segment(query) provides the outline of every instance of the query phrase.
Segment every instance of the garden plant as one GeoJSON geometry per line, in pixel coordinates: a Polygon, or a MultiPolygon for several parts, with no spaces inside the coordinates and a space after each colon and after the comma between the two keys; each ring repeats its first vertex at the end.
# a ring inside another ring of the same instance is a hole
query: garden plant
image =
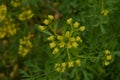
{"type": "Polygon", "coordinates": [[[0,80],[120,80],[120,21],[120,0],[0,0],[0,80]]]}

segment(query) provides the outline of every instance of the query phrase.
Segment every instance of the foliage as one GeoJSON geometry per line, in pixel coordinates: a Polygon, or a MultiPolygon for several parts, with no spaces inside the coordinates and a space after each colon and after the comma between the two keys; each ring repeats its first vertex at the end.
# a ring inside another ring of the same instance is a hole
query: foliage
{"type": "Polygon", "coordinates": [[[120,31],[119,33],[120,27],[119,19],[120,9],[119,0],[50,0],[52,1],[46,0],[0,0],[0,80],[120,80],[120,73],[119,75],[120,70],[119,66],[120,66],[119,62],[120,54],[120,31]]]}

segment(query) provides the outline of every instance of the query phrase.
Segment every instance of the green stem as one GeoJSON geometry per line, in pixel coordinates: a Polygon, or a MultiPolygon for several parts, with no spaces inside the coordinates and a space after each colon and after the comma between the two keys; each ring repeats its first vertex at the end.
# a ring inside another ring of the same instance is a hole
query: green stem
{"type": "Polygon", "coordinates": [[[101,12],[104,8],[104,2],[105,1],[101,0],[101,12]]]}
{"type": "Polygon", "coordinates": [[[69,49],[67,47],[67,53],[69,61],[71,61],[70,52],[69,54],[69,49]]]}
{"type": "Polygon", "coordinates": [[[50,30],[56,35],[58,35],[56,33],[51,26],[49,26],[50,30]]]}
{"type": "Polygon", "coordinates": [[[87,56],[83,55],[77,55],[77,57],[82,58],[87,58],[87,56]]]}

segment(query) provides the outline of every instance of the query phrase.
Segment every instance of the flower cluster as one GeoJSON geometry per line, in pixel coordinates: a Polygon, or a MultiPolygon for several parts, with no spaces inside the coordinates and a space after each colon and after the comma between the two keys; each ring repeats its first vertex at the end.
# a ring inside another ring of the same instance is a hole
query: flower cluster
{"type": "Polygon", "coordinates": [[[26,37],[22,37],[24,38],[20,39],[20,43],[18,53],[19,54],[23,57],[25,57],[29,52],[32,47],[32,43],[30,41],[30,37],[28,36],[26,37]]]}
{"type": "Polygon", "coordinates": [[[82,40],[80,36],[72,37],[70,31],[68,31],[64,34],[66,35],[61,35],[53,36],[53,35],[48,37],[48,40],[51,42],[49,44],[50,48],[53,48],[53,54],[57,54],[59,50],[59,48],[69,48],[67,49],[73,48],[77,48],[78,46],[78,42],[82,42],[82,40]]]}
{"type": "MultiPolygon", "coordinates": [[[[80,26],[79,28],[80,23],[76,21],[73,25],[72,24],[72,18],[71,18],[67,20],[67,24],[71,25],[73,26],[70,26],[73,28],[71,30],[67,30],[66,32],[61,35],[55,33],[55,34],[48,37],[49,42],[50,41],[49,45],[51,49],[52,47],[53,51],[53,52],[51,53],[56,54],[58,53],[60,48],[67,48],[68,49],[73,48],[77,48],[79,44],[79,42],[82,43],[82,40],[80,36],[78,35],[74,35],[74,33],[78,32],[76,31],[81,31],[81,32],[85,30],[85,26],[80,26]]],[[[48,25],[49,21],[50,20],[45,19],[44,23],[47,25],[48,25]]],[[[40,29],[43,30],[46,28],[43,26],[41,26],[40,29]]],[[[55,32],[54,30],[53,32],[55,32]]]]}
{"type": "Polygon", "coordinates": [[[7,11],[7,6],[3,4],[1,5],[0,6],[0,22],[5,19],[7,11]]]}
{"type": "Polygon", "coordinates": [[[105,50],[104,54],[105,52],[105,58],[104,65],[107,66],[109,65],[111,60],[112,60],[112,56],[110,51],[109,50],[105,50]]]}
{"type": "Polygon", "coordinates": [[[81,63],[82,62],[78,59],[75,61],[64,62],[60,64],[61,63],[56,63],[55,66],[55,70],[58,72],[64,72],[67,67],[70,68],[74,67],[75,64],[80,67],[81,63]]]}
{"type": "Polygon", "coordinates": [[[48,15],[48,19],[45,19],[43,22],[46,26],[42,26],[42,25],[39,26],[39,28],[42,31],[46,30],[46,28],[50,28],[55,33],[52,28],[49,24],[51,24],[52,21],[54,20],[54,17],[52,15],[48,15]],[[48,27],[47,26],[48,26],[48,27]]]}
{"type": "Polygon", "coordinates": [[[101,13],[103,16],[107,16],[109,13],[110,12],[106,9],[105,9],[101,11],[101,13]]]}
{"type": "MultiPolygon", "coordinates": [[[[65,27],[63,26],[62,28],[63,32],[62,30],[60,34],[57,33],[57,29],[54,28],[54,24],[53,26],[52,23],[54,19],[55,18],[51,15],[48,15],[48,18],[43,21],[44,25],[40,25],[39,28],[40,30],[45,32],[46,31],[50,33],[49,37],[47,39],[49,42],[49,46],[52,50],[52,54],[56,55],[60,53],[62,54],[63,53],[67,56],[69,57],[65,58],[67,57],[64,57],[65,61],[68,58],[67,62],[62,61],[64,62],[60,64],[61,63],[56,63],[55,66],[56,71],[59,72],[64,72],[67,66],[68,68],[73,67],[74,67],[74,63],[76,63],[79,67],[81,62],[78,58],[75,62],[74,60],[75,58],[71,55],[70,50],[71,49],[73,49],[78,48],[79,44],[81,44],[83,41],[80,35],[81,33],[81,32],[85,31],[85,26],[81,26],[79,22],[77,21],[73,22],[72,18],[67,19],[66,21],[67,25],[65,27]],[[64,50],[64,52],[61,51],[64,50]],[[66,30],[63,30],[64,29],[66,30]]],[[[62,57],[61,59],[63,59],[62,57]]]]}
{"type": "Polygon", "coordinates": [[[16,8],[17,6],[18,8],[21,4],[21,3],[19,0],[15,1],[17,0],[11,0],[11,5],[16,8]]]}
{"type": "Polygon", "coordinates": [[[15,35],[19,29],[17,26],[19,25],[17,24],[16,24],[10,16],[6,16],[6,17],[1,23],[2,25],[0,27],[0,38],[4,38],[6,35],[7,37],[15,35]]]}
{"type": "Polygon", "coordinates": [[[31,19],[34,15],[31,9],[29,9],[23,8],[22,11],[18,16],[19,20],[23,21],[26,20],[31,19]]]}

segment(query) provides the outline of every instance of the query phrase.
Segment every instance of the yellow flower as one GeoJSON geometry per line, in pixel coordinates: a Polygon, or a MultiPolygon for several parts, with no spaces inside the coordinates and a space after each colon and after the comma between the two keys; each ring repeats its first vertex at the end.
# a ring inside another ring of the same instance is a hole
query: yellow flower
{"type": "Polygon", "coordinates": [[[52,53],[54,54],[57,54],[59,50],[57,47],[55,48],[54,49],[52,53]]]}
{"type": "Polygon", "coordinates": [[[104,64],[106,66],[107,66],[111,63],[109,61],[105,61],[104,64]]]}
{"type": "Polygon", "coordinates": [[[62,39],[63,41],[63,36],[58,35],[57,38],[57,39],[61,41],[62,39]]]}
{"type": "Polygon", "coordinates": [[[7,11],[7,9],[6,5],[2,4],[1,6],[0,4],[0,21],[3,21],[5,19],[7,11]]]}
{"type": "Polygon", "coordinates": [[[101,13],[103,16],[107,16],[109,13],[110,12],[106,9],[105,9],[101,11],[101,13]]]}
{"type": "Polygon", "coordinates": [[[12,36],[16,34],[17,32],[17,28],[14,26],[17,26],[13,23],[14,24],[7,24],[6,28],[7,32],[6,30],[7,36],[12,36]]]}
{"type": "Polygon", "coordinates": [[[59,50],[58,48],[54,48],[52,53],[55,54],[57,54],[59,50]]]}
{"type": "Polygon", "coordinates": [[[75,39],[76,38],[73,37],[69,38],[69,41],[75,41],[75,39]]]}
{"type": "Polygon", "coordinates": [[[77,42],[73,42],[72,45],[74,48],[77,48],[78,44],[77,42]]]}
{"type": "Polygon", "coordinates": [[[18,55],[19,54],[23,57],[25,57],[29,52],[32,47],[32,43],[30,42],[29,37],[25,37],[22,39],[20,39],[20,43],[18,51],[18,55]]]}
{"type": "Polygon", "coordinates": [[[59,67],[57,67],[56,70],[57,72],[61,72],[61,68],[59,67]]]}
{"type": "Polygon", "coordinates": [[[111,60],[112,58],[112,56],[111,55],[107,55],[106,58],[107,60],[111,60]]]}
{"type": "Polygon", "coordinates": [[[49,20],[47,19],[46,19],[42,22],[46,25],[50,24],[49,23],[49,20]]]}
{"type": "Polygon", "coordinates": [[[56,63],[55,66],[56,71],[59,72],[61,71],[60,64],[58,63],[56,63]]]}
{"type": "Polygon", "coordinates": [[[80,67],[81,63],[80,59],[78,59],[74,62],[80,67]]]}
{"type": "Polygon", "coordinates": [[[39,28],[42,32],[43,31],[45,30],[45,26],[41,26],[40,24],[39,28]]]}
{"type": "Polygon", "coordinates": [[[76,39],[76,41],[78,41],[82,42],[82,40],[80,36],[77,36],[76,39]]]}
{"type": "Polygon", "coordinates": [[[72,45],[69,41],[67,44],[67,48],[72,48],[72,45]]]}
{"type": "Polygon", "coordinates": [[[48,40],[52,40],[50,41],[54,40],[54,36],[50,36],[49,35],[48,40]]]}
{"type": "Polygon", "coordinates": [[[66,30],[65,37],[69,38],[70,37],[70,33],[71,32],[67,31],[66,30]]]}
{"type": "Polygon", "coordinates": [[[69,67],[74,67],[74,63],[75,62],[72,61],[68,62],[68,67],[71,68],[69,67]]]}
{"type": "Polygon", "coordinates": [[[67,24],[71,25],[72,23],[72,18],[68,18],[70,19],[67,19],[67,24]]]}
{"type": "Polygon", "coordinates": [[[85,26],[80,26],[79,30],[82,31],[86,30],[85,29],[85,26]]]}
{"type": "Polygon", "coordinates": [[[20,6],[20,2],[16,1],[18,2],[16,2],[12,0],[11,3],[11,4],[13,7],[17,7],[20,6]]]}
{"type": "Polygon", "coordinates": [[[80,23],[76,21],[74,24],[74,27],[77,28],[79,27],[80,23]]]}
{"type": "Polygon", "coordinates": [[[51,20],[55,19],[54,18],[54,16],[50,15],[48,15],[48,18],[51,20]]]}
{"type": "Polygon", "coordinates": [[[21,45],[19,47],[18,55],[19,54],[23,57],[25,57],[29,51],[29,49],[25,48],[21,45]]]}
{"type": "Polygon", "coordinates": [[[26,10],[24,9],[22,13],[20,13],[18,17],[19,19],[19,20],[23,21],[26,20],[31,19],[34,15],[30,9],[26,10]]]}
{"type": "Polygon", "coordinates": [[[105,55],[111,54],[110,53],[110,51],[108,50],[106,50],[104,51],[105,55]]]}
{"type": "Polygon", "coordinates": [[[61,66],[63,67],[66,67],[67,63],[65,62],[63,63],[62,64],[61,66]]]}
{"type": "Polygon", "coordinates": [[[49,43],[50,48],[54,48],[56,45],[56,43],[54,42],[50,42],[52,43],[49,43]]]}
{"type": "Polygon", "coordinates": [[[60,48],[63,48],[65,45],[65,41],[64,43],[63,41],[59,43],[60,48]]]}
{"type": "Polygon", "coordinates": [[[22,51],[24,52],[21,54],[23,57],[27,55],[29,51],[30,50],[26,48],[22,51]]]}
{"type": "Polygon", "coordinates": [[[64,64],[63,62],[61,66],[62,68],[61,72],[64,72],[66,68],[67,63],[64,62],[64,64]]]}
{"type": "Polygon", "coordinates": [[[0,39],[5,37],[6,33],[5,29],[3,28],[4,29],[0,28],[0,39]]]}
{"type": "Polygon", "coordinates": [[[55,64],[55,68],[60,67],[60,65],[61,64],[57,63],[55,64]]]}
{"type": "Polygon", "coordinates": [[[1,9],[0,12],[1,15],[2,11],[4,12],[2,13],[6,13],[7,10],[7,6],[3,4],[1,5],[0,6],[1,9]]]}
{"type": "Polygon", "coordinates": [[[61,72],[64,72],[66,68],[67,67],[62,67],[61,72]]]}

